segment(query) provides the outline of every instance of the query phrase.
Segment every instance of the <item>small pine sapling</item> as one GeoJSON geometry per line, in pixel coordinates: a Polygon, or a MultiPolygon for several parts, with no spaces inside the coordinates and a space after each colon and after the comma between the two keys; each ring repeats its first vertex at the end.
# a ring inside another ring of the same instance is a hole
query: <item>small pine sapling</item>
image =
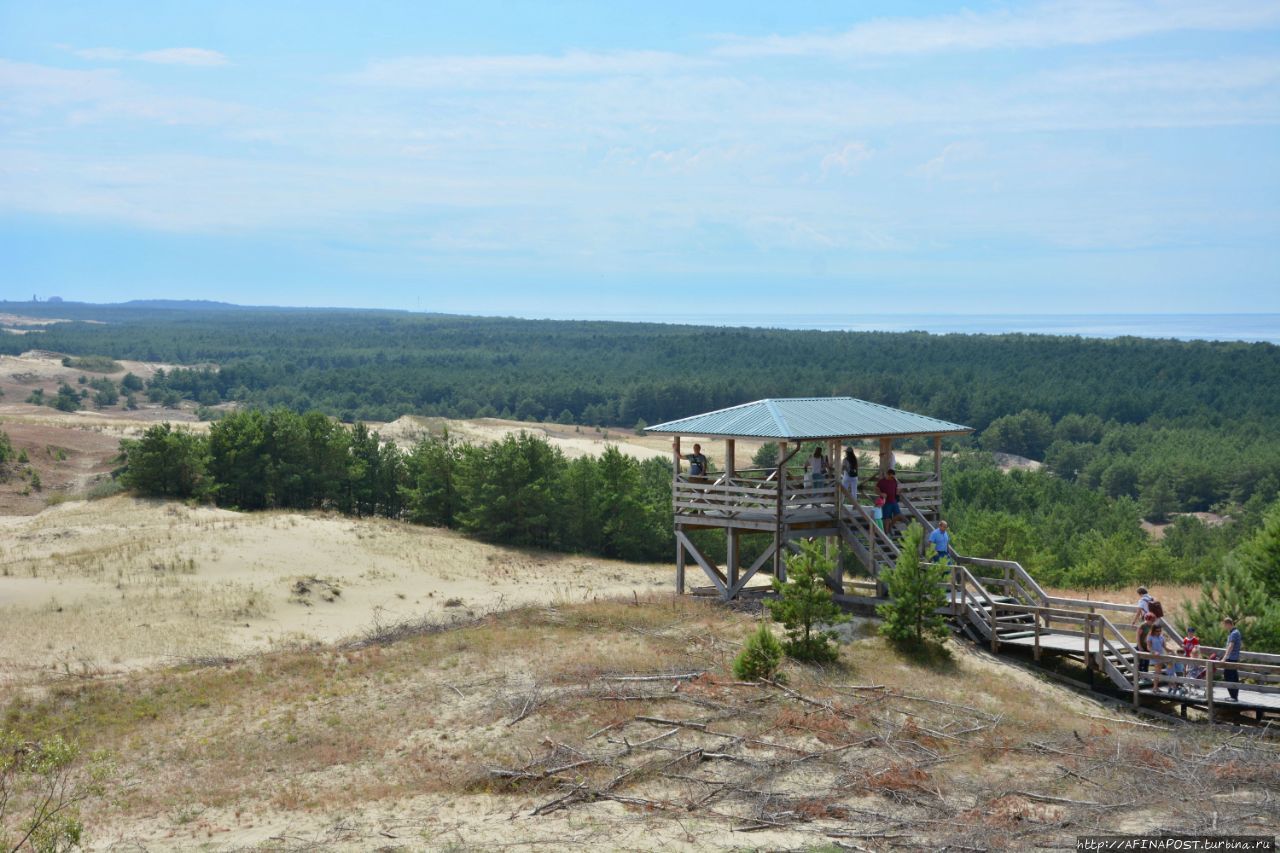
{"type": "Polygon", "coordinates": [[[743,649],[733,661],[733,671],[736,678],[743,681],[772,680],[777,679],[777,671],[781,663],[784,652],[783,646],[773,634],[766,622],[761,621],[756,630],[747,639],[743,649]]]}
{"type": "Polygon", "coordinates": [[[947,566],[930,563],[921,559],[923,528],[914,522],[907,528],[903,538],[899,557],[895,566],[884,573],[883,578],[890,598],[889,602],[878,606],[877,612],[885,620],[880,630],[885,637],[908,646],[921,647],[930,641],[939,641],[947,635],[946,619],[937,612],[947,606],[947,591],[945,585],[949,570],[947,566]]]}
{"type": "Polygon", "coordinates": [[[786,628],[787,639],[783,644],[786,654],[797,660],[824,663],[835,662],[840,652],[835,644],[836,632],[826,627],[846,621],[847,617],[833,600],[831,592],[826,585],[825,579],[834,567],[817,543],[801,542],[801,553],[787,557],[788,581],[784,584],[774,577],[773,585],[781,598],[767,602],[772,616],[786,628]]]}

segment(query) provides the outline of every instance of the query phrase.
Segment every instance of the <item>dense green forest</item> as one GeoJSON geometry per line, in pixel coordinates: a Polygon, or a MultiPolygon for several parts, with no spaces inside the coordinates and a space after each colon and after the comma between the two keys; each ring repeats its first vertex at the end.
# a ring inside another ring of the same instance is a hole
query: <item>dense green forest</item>
{"type": "MultiPolygon", "coordinates": [[[[352,515],[377,515],[456,529],[495,543],[575,551],[631,560],[668,560],[673,551],[669,463],[659,458],[640,462],[611,446],[600,456],[568,459],[544,438],[523,432],[486,445],[460,442],[445,434],[425,437],[405,452],[359,423],[349,429],[319,412],[276,411],[240,410],[214,423],[206,437],[164,424],[149,428],[139,440],[124,440],[124,484],[145,495],[201,500],[245,510],[277,508],[329,509],[352,515]]],[[[1205,613],[1231,612],[1249,619],[1260,640],[1270,637],[1280,643],[1280,503],[1267,516],[1251,514],[1215,529],[1183,517],[1157,542],[1141,529],[1137,505],[1131,498],[1116,499],[1042,471],[1001,473],[988,454],[967,450],[945,462],[946,512],[961,553],[1018,560],[1044,584],[1088,587],[1160,582],[1207,583],[1205,601],[1222,600],[1220,607],[1197,614],[1210,637],[1215,628],[1205,613]]],[[[718,561],[724,560],[724,539],[711,530],[694,533],[704,551],[718,561]]],[[[742,556],[747,563],[766,545],[767,536],[746,536],[742,556]]]]}
{"type": "MultiPolygon", "coordinates": [[[[147,393],[153,401],[191,400],[209,406],[228,400],[255,407],[321,411],[345,420],[391,420],[405,413],[462,417],[495,416],[631,427],[769,396],[851,395],[973,426],[982,447],[1043,460],[1055,474],[1113,498],[1134,498],[1143,516],[1158,521],[1177,511],[1224,510],[1273,502],[1280,488],[1280,347],[1260,344],[1012,335],[931,335],[923,333],[854,333],[464,317],[383,311],[244,308],[208,303],[152,303],[100,306],[66,303],[0,303],[3,312],[78,320],[51,326],[38,339],[42,348],[84,356],[157,360],[190,365],[156,377],[147,393]]],[[[0,336],[0,351],[17,353],[37,343],[33,336],[0,336]]]]}
{"type": "Polygon", "coordinates": [[[401,518],[415,523],[454,528],[495,543],[577,551],[630,560],[661,560],[674,553],[670,503],[671,469],[664,459],[640,462],[610,446],[601,456],[570,459],[542,438],[524,432],[490,444],[461,443],[446,435],[426,437],[405,453],[360,423],[349,429],[317,411],[301,415],[285,409],[238,411],[214,423],[205,437],[163,424],[148,429],[140,439],[121,442],[127,464],[120,477],[125,485],[144,495],[211,501],[242,510],[278,508],[331,509],[350,515],[401,518]]]}

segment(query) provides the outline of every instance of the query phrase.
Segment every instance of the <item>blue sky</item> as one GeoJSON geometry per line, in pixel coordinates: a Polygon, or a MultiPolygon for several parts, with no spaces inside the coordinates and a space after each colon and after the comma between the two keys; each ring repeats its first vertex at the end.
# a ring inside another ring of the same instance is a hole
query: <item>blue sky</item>
{"type": "Polygon", "coordinates": [[[808,3],[626,3],[24,2],[0,3],[0,298],[59,295],[69,299],[202,298],[253,304],[366,306],[532,316],[663,315],[690,322],[722,314],[1280,311],[1280,2],[808,3]]]}

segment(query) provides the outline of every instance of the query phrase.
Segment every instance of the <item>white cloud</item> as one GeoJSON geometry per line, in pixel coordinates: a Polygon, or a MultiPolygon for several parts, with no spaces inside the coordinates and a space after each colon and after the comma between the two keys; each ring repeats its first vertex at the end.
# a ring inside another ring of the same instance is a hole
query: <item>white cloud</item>
{"type": "Polygon", "coordinates": [[[1206,60],[1184,60],[1176,62],[1148,62],[1071,68],[1041,75],[1035,82],[1036,86],[1072,92],[1124,93],[1146,91],[1192,92],[1273,87],[1280,82],[1280,59],[1268,57],[1243,57],[1230,59],[1206,60]]]}
{"type": "Polygon", "coordinates": [[[115,119],[126,119],[166,125],[230,125],[239,121],[268,118],[237,103],[164,91],[132,80],[115,69],[73,70],[0,59],[0,118],[10,115],[22,116],[25,121],[37,115],[44,120],[38,125],[43,133],[54,133],[56,126],[46,122],[51,117],[74,127],[115,119]]]}
{"type": "Polygon", "coordinates": [[[0,59],[0,91],[4,96],[0,101],[0,113],[14,109],[29,111],[86,102],[119,95],[129,90],[129,86],[112,70],[85,71],[64,69],[28,63],[21,63],[0,59]]]}
{"type": "Polygon", "coordinates": [[[724,37],[715,54],[730,57],[791,56],[824,55],[841,58],[920,54],[947,51],[969,51],[1097,44],[1181,31],[1226,31],[1259,29],[1280,26],[1280,3],[1275,0],[1161,0],[1157,2],[1126,2],[1122,0],[1058,0],[1026,8],[979,13],[969,12],[918,18],[884,18],[865,22],[837,34],[772,35],[765,37],[724,37]]]}
{"type": "Polygon", "coordinates": [[[912,170],[912,174],[932,179],[947,177],[952,170],[959,164],[975,159],[983,153],[983,146],[979,143],[970,141],[948,143],[939,154],[912,170]]]}
{"type": "Polygon", "coordinates": [[[840,149],[826,155],[821,162],[821,170],[824,177],[834,173],[847,175],[856,174],[862,162],[872,157],[872,149],[864,143],[855,141],[846,144],[840,149]]]}
{"type": "Polygon", "coordinates": [[[365,69],[349,77],[350,81],[373,85],[414,88],[448,88],[502,84],[537,78],[644,76],[662,75],[705,67],[709,61],[678,54],[654,51],[628,51],[606,52],[570,51],[560,55],[529,54],[405,57],[371,62],[365,69]]]}
{"type": "Polygon", "coordinates": [[[137,61],[157,64],[180,65],[204,67],[220,66],[229,64],[229,58],[219,51],[201,48],[188,47],[170,48],[139,52],[128,51],[115,48],[104,47],[78,50],[73,52],[78,56],[87,60],[116,62],[123,61],[137,61]]]}

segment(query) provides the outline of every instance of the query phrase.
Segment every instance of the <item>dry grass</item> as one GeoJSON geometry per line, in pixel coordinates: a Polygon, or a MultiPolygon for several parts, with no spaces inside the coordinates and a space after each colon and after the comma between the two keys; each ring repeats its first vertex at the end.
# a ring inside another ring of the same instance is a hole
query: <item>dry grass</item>
{"type": "MultiPolygon", "coordinates": [[[[1096,589],[1053,588],[1045,590],[1051,595],[1089,600],[1106,601],[1136,606],[1138,596],[1133,586],[1096,589]]],[[[1161,604],[1166,615],[1176,619],[1178,611],[1183,604],[1197,600],[1200,594],[1200,586],[1195,585],[1155,584],[1148,586],[1149,591],[1161,604]]],[[[1128,618],[1119,621],[1114,617],[1110,618],[1119,625],[1121,621],[1127,624],[1128,618]]]]}
{"type": "Polygon", "coordinates": [[[840,665],[824,670],[787,666],[788,688],[737,684],[728,667],[752,618],[695,600],[658,595],[627,600],[521,608],[450,628],[426,624],[384,629],[362,642],[259,654],[242,660],[137,673],[109,681],[50,681],[0,705],[6,725],[33,740],[57,731],[110,754],[117,765],[111,793],[88,814],[94,844],[128,842],[154,847],[282,845],[363,849],[392,837],[409,847],[553,842],[637,849],[818,847],[828,842],[1025,848],[1103,829],[1202,828],[1199,804],[1213,799],[1221,820],[1248,832],[1280,817],[1273,796],[1277,753],[1262,742],[1189,729],[1170,731],[1093,720],[1108,715],[1090,700],[960,646],[950,666],[917,666],[875,638],[845,647],[840,665]],[[1162,799],[1152,778],[1189,796],[1162,799]]]}

